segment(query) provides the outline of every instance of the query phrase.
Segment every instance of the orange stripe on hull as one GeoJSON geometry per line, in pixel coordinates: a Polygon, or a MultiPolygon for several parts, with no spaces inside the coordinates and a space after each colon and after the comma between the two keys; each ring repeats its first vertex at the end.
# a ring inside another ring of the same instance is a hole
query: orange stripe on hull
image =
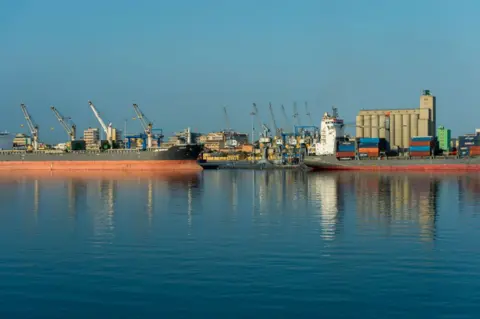
{"type": "Polygon", "coordinates": [[[329,166],[325,165],[324,167],[311,167],[315,170],[339,170],[362,171],[480,171],[480,164],[473,164],[469,165],[465,164],[433,164],[431,165],[413,165],[391,166],[329,166]]]}
{"type": "Polygon", "coordinates": [[[0,161],[0,170],[34,170],[77,171],[81,170],[84,171],[201,171],[202,167],[198,164],[196,160],[155,160],[149,161],[144,161],[0,161]]]}

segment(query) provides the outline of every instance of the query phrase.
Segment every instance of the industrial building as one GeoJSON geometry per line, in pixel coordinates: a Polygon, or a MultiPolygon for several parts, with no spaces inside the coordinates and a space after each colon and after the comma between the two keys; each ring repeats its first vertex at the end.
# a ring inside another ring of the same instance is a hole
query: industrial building
{"type": "Polygon", "coordinates": [[[98,128],[88,128],[88,129],[84,131],[84,140],[87,146],[90,145],[99,145],[100,143],[100,133],[98,128]]]}
{"type": "Polygon", "coordinates": [[[445,152],[449,152],[451,147],[450,148],[451,138],[451,130],[447,129],[443,126],[439,126],[437,130],[437,137],[439,145],[439,149],[445,152]]]}
{"type": "Polygon", "coordinates": [[[219,151],[223,149],[228,148],[228,143],[235,140],[235,147],[241,148],[243,145],[248,144],[248,134],[236,132],[227,132],[223,131],[221,132],[213,132],[206,135],[201,136],[198,140],[199,143],[203,145],[208,149],[215,151],[219,151]]]}
{"type": "Polygon", "coordinates": [[[405,149],[409,147],[410,139],[413,136],[436,136],[436,100],[435,96],[431,95],[429,90],[424,90],[420,98],[420,103],[418,108],[404,109],[381,109],[361,110],[356,118],[356,137],[370,137],[385,138],[393,148],[405,149]]]}

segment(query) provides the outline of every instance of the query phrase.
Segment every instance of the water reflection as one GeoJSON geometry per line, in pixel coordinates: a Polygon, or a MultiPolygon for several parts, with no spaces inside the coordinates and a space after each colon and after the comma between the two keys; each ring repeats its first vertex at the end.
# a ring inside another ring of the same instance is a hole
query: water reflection
{"type": "Polygon", "coordinates": [[[48,211],[52,205],[65,205],[60,211],[67,211],[70,217],[75,220],[87,210],[92,212],[93,233],[103,240],[112,240],[116,231],[117,210],[131,209],[138,220],[144,219],[146,227],[151,227],[156,215],[167,213],[184,214],[186,226],[193,227],[196,214],[204,214],[219,207],[234,220],[240,219],[242,211],[252,211],[253,222],[262,222],[277,215],[310,217],[318,223],[320,237],[324,240],[333,240],[351,229],[345,226],[348,219],[358,226],[367,225],[392,232],[392,225],[417,225],[419,239],[433,241],[437,235],[438,204],[446,194],[451,195],[452,191],[458,192],[460,210],[466,210],[465,205],[476,206],[480,204],[480,179],[479,174],[459,175],[410,174],[344,173],[307,173],[295,171],[233,171],[207,171],[197,174],[99,174],[70,173],[66,174],[0,174],[0,186],[16,196],[31,197],[30,206],[35,219],[40,211],[48,211]],[[51,191],[57,183],[63,186],[64,193],[60,190],[51,191]],[[43,200],[43,196],[54,197],[55,201],[43,200]]]}

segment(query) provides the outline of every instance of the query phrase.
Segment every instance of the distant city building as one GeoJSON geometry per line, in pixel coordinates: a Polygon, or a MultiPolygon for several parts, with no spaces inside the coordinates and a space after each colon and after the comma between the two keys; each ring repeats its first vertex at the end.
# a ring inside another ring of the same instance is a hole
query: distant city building
{"type": "Polygon", "coordinates": [[[87,146],[94,145],[99,145],[100,143],[100,133],[98,128],[88,128],[88,129],[84,131],[84,140],[87,146]]]}
{"type": "Polygon", "coordinates": [[[371,137],[384,138],[389,141],[390,146],[405,149],[409,147],[411,136],[436,136],[435,127],[436,129],[436,100],[435,96],[431,95],[429,90],[424,90],[420,98],[420,103],[419,108],[405,109],[393,109],[361,110],[356,118],[356,137],[371,137]]]}
{"type": "Polygon", "coordinates": [[[437,137],[439,144],[439,148],[445,152],[446,152],[450,151],[451,147],[450,145],[451,141],[451,130],[447,129],[443,126],[439,126],[437,130],[437,137]]]}

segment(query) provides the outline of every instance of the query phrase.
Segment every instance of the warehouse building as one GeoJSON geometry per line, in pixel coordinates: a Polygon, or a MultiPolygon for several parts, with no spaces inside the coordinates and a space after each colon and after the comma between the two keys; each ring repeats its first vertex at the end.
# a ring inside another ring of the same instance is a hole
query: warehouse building
{"type": "Polygon", "coordinates": [[[400,149],[408,149],[411,136],[436,136],[436,100],[435,96],[431,95],[429,90],[424,90],[420,98],[420,103],[419,108],[405,109],[388,109],[366,110],[361,110],[356,118],[356,137],[371,137],[384,138],[389,142],[391,147],[397,147],[400,149]]]}

